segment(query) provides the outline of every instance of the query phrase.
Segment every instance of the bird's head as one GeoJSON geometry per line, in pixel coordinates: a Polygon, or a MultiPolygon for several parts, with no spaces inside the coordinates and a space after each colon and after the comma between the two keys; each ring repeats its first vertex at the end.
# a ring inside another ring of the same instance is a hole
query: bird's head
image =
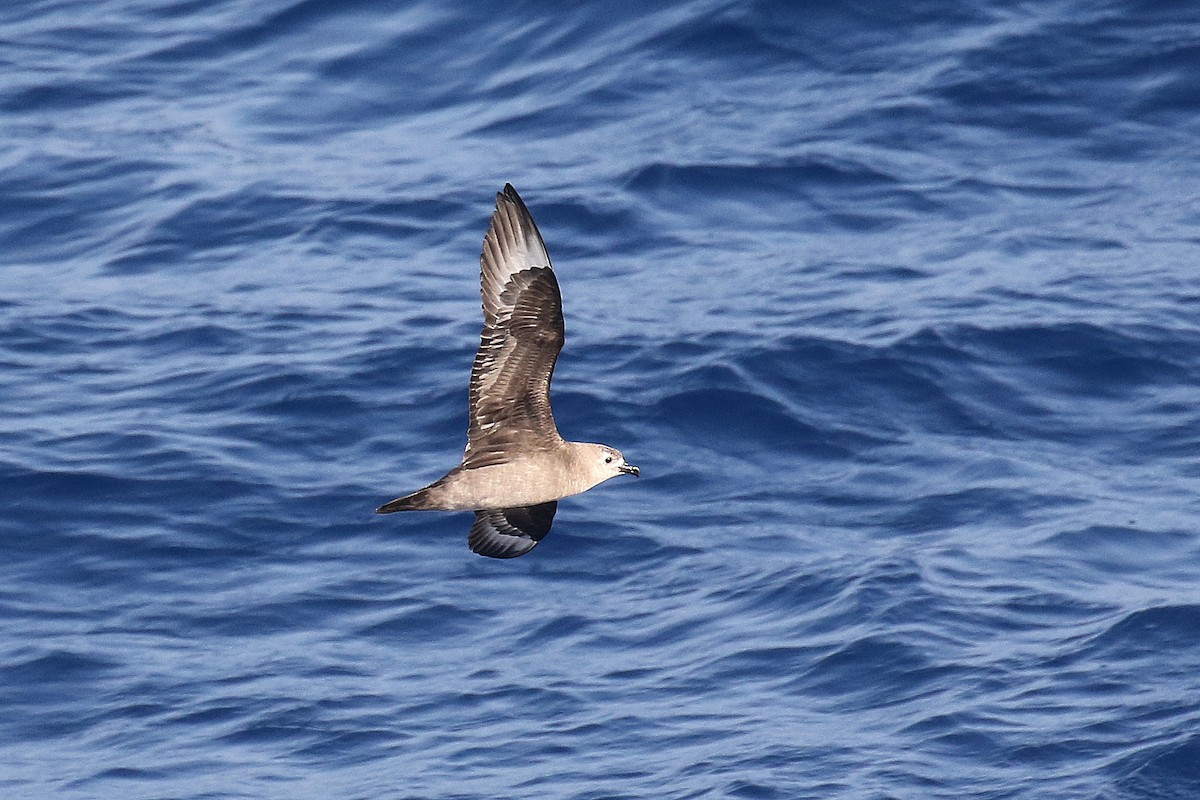
{"type": "Polygon", "coordinates": [[[594,481],[594,485],[622,474],[641,475],[638,467],[627,463],[621,452],[604,444],[580,444],[576,458],[583,462],[585,468],[594,481]]]}

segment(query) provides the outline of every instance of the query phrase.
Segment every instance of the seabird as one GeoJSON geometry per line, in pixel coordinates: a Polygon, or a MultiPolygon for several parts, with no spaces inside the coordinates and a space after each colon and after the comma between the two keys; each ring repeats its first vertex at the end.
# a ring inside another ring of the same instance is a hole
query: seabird
{"type": "Polygon", "coordinates": [[[559,499],[578,494],[620,474],[640,475],[639,468],[627,463],[619,451],[607,445],[564,441],[553,418],[548,389],[555,364],[565,339],[560,291],[542,238],[526,205],[510,183],[496,197],[496,208],[483,243],[480,272],[484,327],[470,377],[468,441],[462,463],[430,485],[378,507],[379,514],[410,510],[474,511],[476,518],[467,538],[470,550],[486,557],[511,558],[530,552],[549,532],[559,499]]]}

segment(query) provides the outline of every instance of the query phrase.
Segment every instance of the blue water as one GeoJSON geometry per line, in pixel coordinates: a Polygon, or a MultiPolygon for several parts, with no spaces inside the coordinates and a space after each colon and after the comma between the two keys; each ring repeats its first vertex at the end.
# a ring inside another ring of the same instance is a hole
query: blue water
{"type": "Polygon", "coordinates": [[[7,798],[649,798],[1194,798],[1200,796],[1200,14],[1194,2],[740,3],[477,3],[462,11],[434,2],[25,0],[0,7],[0,796],[7,798]],[[372,509],[457,464],[466,435],[466,379],[479,332],[478,252],[496,192],[509,180],[524,194],[546,237],[564,295],[568,334],[553,395],[564,435],[617,445],[643,472],[562,503],[551,535],[529,556],[501,563],[467,551],[468,514],[373,516],[372,509]]]}

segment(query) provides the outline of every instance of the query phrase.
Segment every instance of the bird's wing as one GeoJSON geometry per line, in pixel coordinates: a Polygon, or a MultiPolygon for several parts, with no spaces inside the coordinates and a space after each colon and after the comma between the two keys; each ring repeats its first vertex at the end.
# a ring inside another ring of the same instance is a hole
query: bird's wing
{"type": "Polygon", "coordinates": [[[476,511],[476,519],[469,532],[468,543],[471,550],[481,555],[496,558],[513,558],[529,552],[549,532],[556,510],[557,500],[532,506],[506,509],[476,511]]]}
{"type": "Polygon", "coordinates": [[[470,381],[468,442],[462,467],[469,469],[504,462],[513,451],[554,447],[561,441],[551,412],[549,386],[556,359],[565,339],[560,292],[542,238],[524,202],[510,184],[502,192],[497,194],[496,209],[484,240],[481,261],[481,285],[484,326],[470,381]]]}

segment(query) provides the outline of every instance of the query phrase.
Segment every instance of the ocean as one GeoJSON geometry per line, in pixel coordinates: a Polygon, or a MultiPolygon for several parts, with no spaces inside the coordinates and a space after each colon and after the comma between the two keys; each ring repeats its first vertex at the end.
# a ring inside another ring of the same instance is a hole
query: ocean
{"type": "Polygon", "coordinates": [[[680,799],[1200,798],[1200,8],[1191,2],[919,2],[432,3],[311,0],[20,0],[0,8],[0,788],[3,798],[680,799]],[[436,479],[462,457],[469,369],[481,328],[477,259],[496,193],[509,181],[523,194],[544,235],[563,293],[567,338],[552,388],[558,425],[567,438],[615,445],[642,471],[561,503],[552,532],[530,555],[504,562],[467,550],[468,513],[372,514],[375,506],[436,479]]]}

